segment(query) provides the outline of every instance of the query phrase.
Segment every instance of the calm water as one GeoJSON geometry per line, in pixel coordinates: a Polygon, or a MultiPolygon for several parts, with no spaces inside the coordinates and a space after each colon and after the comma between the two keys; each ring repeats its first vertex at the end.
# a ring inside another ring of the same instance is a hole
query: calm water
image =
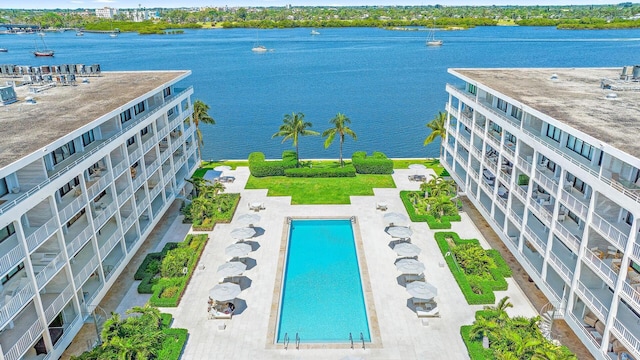
{"type": "MultiPolygon", "coordinates": [[[[640,53],[640,30],[560,31],[552,28],[508,27],[481,27],[465,31],[440,32],[437,36],[446,42],[441,48],[425,47],[426,32],[385,30],[364,28],[336,29],[320,29],[321,35],[311,37],[309,29],[257,30],[245,29],[223,30],[188,30],[182,35],[152,35],[122,34],[113,40],[105,34],[89,34],[77,38],[73,32],[46,34],[46,42],[57,53],[54,59],[36,59],[30,52],[34,47],[35,35],[0,35],[0,47],[8,47],[9,53],[0,53],[0,63],[31,65],[73,63],[100,63],[104,70],[189,69],[194,73],[187,81],[195,87],[195,97],[208,103],[218,125],[201,127],[206,141],[202,159],[245,158],[252,151],[261,150],[269,157],[278,157],[284,149],[291,149],[291,142],[281,144],[280,139],[272,139],[286,113],[303,112],[316,130],[321,132],[329,126],[328,121],[339,111],[353,119],[352,127],[358,135],[358,141],[346,140],[344,152],[348,158],[354,150],[381,151],[394,157],[438,156],[437,144],[423,148],[423,141],[427,134],[426,123],[439,111],[443,110],[446,99],[445,84],[454,80],[446,71],[449,67],[554,67],[618,66],[636,64],[640,53]],[[275,51],[264,54],[251,53],[250,49],[257,40],[275,51]]],[[[301,157],[315,158],[338,157],[338,142],[325,151],[321,137],[304,137],[300,142],[301,157]]]]}
{"type": "Polygon", "coordinates": [[[283,342],[286,332],[291,340],[295,341],[295,334],[299,333],[302,342],[349,342],[349,332],[357,340],[361,331],[365,341],[370,341],[368,324],[352,227],[350,220],[293,220],[291,226],[282,295],[278,335],[277,342],[283,342]]]}

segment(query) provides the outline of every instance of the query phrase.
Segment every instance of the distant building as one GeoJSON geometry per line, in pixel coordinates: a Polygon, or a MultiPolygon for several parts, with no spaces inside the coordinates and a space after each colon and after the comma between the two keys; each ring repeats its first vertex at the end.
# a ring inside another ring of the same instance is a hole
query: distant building
{"type": "Polygon", "coordinates": [[[140,22],[148,20],[157,19],[158,17],[156,10],[120,10],[120,14],[124,15],[127,19],[136,22],[140,22]]]}
{"type": "Polygon", "coordinates": [[[95,10],[96,16],[99,18],[113,19],[115,15],[119,14],[118,13],[118,9],[108,7],[104,7],[104,8],[95,10]]]}

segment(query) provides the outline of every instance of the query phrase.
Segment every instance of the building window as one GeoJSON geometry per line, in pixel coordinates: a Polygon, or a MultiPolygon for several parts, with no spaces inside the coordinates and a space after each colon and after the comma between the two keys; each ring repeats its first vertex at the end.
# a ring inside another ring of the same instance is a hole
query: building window
{"type": "Polygon", "coordinates": [[[15,228],[13,224],[14,223],[11,223],[5,227],[0,229],[0,243],[8,238],[12,235],[15,234],[15,228]]]}
{"type": "Polygon", "coordinates": [[[568,173],[566,177],[566,180],[570,183],[571,183],[573,188],[584,194],[585,192],[586,185],[584,182],[573,175],[569,173],[568,173]]]}
{"type": "Polygon", "coordinates": [[[76,151],[75,146],[73,140],[68,143],[60,147],[52,152],[53,156],[53,160],[54,164],[58,164],[75,153],[76,151]]]}
{"type": "Polygon", "coordinates": [[[478,94],[477,93],[477,86],[476,86],[472,84],[468,84],[468,92],[474,95],[478,94]]]}
{"type": "Polygon", "coordinates": [[[128,109],[120,113],[120,119],[121,123],[124,123],[128,121],[132,118],[130,109],[128,109]]]}
{"type": "Polygon", "coordinates": [[[9,193],[7,184],[5,178],[1,178],[0,181],[0,197],[5,195],[9,193]]]}
{"type": "Polygon", "coordinates": [[[104,197],[106,194],[106,190],[102,191],[100,194],[99,193],[93,201],[96,202],[100,201],[100,199],[104,197]]]}
{"type": "Polygon", "coordinates": [[[506,113],[507,109],[507,102],[499,98],[498,97],[497,104],[497,108],[501,110],[506,113]]]}
{"type": "Polygon", "coordinates": [[[11,278],[17,274],[20,270],[24,269],[24,262],[23,262],[19,264],[6,275],[1,280],[2,285],[6,284],[11,278]]]}
{"type": "Polygon", "coordinates": [[[550,124],[548,124],[546,135],[548,137],[552,139],[557,142],[561,141],[560,140],[561,134],[561,130],[554,126],[550,124]]]}
{"type": "Polygon", "coordinates": [[[136,141],[135,136],[134,136],[130,138],[129,138],[126,143],[127,143],[127,146],[133,145],[136,141]]]}
{"type": "Polygon", "coordinates": [[[141,128],[140,135],[143,136],[149,133],[149,126],[146,127],[142,129],[141,128]]]}
{"type": "Polygon", "coordinates": [[[492,106],[494,97],[493,94],[487,93],[485,93],[485,101],[492,106]]]}
{"type": "Polygon", "coordinates": [[[572,135],[568,135],[566,147],[589,160],[591,160],[593,156],[594,150],[593,146],[581,140],[572,135]]]}
{"type": "Polygon", "coordinates": [[[144,101],[139,103],[134,106],[134,111],[135,115],[137,115],[145,111],[145,106],[144,101]]]}
{"type": "Polygon", "coordinates": [[[520,120],[522,119],[522,111],[520,108],[513,106],[512,105],[511,111],[511,115],[512,117],[517,119],[520,120]]]}
{"type": "Polygon", "coordinates": [[[167,115],[169,117],[173,116],[174,112],[174,109],[172,108],[168,110],[167,115]]]}
{"type": "Polygon", "coordinates": [[[79,179],[80,178],[76,177],[66,184],[61,188],[59,190],[60,197],[62,197],[69,192],[79,185],[79,179]]]}
{"type": "Polygon", "coordinates": [[[166,98],[171,95],[171,89],[172,88],[168,87],[163,90],[163,94],[164,98],[166,98]]]}
{"type": "Polygon", "coordinates": [[[88,171],[89,175],[92,175],[97,172],[100,173],[100,164],[98,163],[94,163],[93,165],[88,168],[88,171]]]}
{"type": "Polygon", "coordinates": [[[82,135],[82,141],[84,146],[86,146],[95,141],[94,133],[93,130],[90,130],[82,135]]]}
{"type": "Polygon", "coordinates": [[[68,229],[70,227],[79,219],[85,214],[86,211],[83,207],[83,209],[69,220],[66,225],[68,229]]]}

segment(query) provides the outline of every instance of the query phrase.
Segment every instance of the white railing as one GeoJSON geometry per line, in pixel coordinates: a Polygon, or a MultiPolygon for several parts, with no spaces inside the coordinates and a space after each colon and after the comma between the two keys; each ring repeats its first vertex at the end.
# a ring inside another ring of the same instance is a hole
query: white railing
{"type": "Polygon", "coordinates": [[[446,87],[447,91],[451,93],[455,93],[456,97],[460,98],[460,96],[466,97],[468,99],[474,102],[476,101],[476,96],[460,89],[451,84],[447,84],[446,87]]]}
{"type": "Polygon", "coordinates": [[[592,219],[592,224],[595,229],[599,231],[602,235],[616,243],[620,248],[624,249],[626,246],[627,236],[595,212],[594,211],[592,219]]]}
{"type": "Polygon", "coordinates": [[[149,198],[151,199],[155,199],[156,195],[157,195],[161,192],[162,188],[163,187],[159,184],[156,184],[154,187],[149,190],[149,198]]]}
{"type": "Polygon", "coordinates": [[[640,293],[633,288],[627,281],[623,282],[622,292],[623,296],[632,304],[638,309],[640,308],[640,293]]]}
{"type": "Polygon", "coordinates": [[[143,153],[145,153],[151,149],[156,143],[156,141],[155,136],[152,136],[144,142],[143,143],[142,145],[143,153]]]}
{"type": "Polygon", "coordinates": [[[503,198],[499,196],[497,196],[498,204],[500,204],[504,211],[505,210],[507,209],[507,203],[506,199],[503,198]]]}
{"type": "Polygon", "coordinates": [[[457,137],[457,140],[463,144],[467,150],[470,146],[470,142],[464,136],[461,136],[457,137]]]}
{"type": "Polygon", "coordinates": [[[169,132],[170,131],[168,126],[166,126],[162,128],[157,130],[158,139],[160,140],[164,138],[169,132]]]}
{"type": "Polygon", "coordinates": [[[133,189],[127,186],[123,191],[119,193],[117,197],[118,203],[119,205],[123,205],[126,201],[133,193],[133,189]]]}
{"type": "Polygon", "coordinates": [[[87,193],[89,197],[89,199],[92,199],[102,191],[112,180],[112,175],[108,173],[103,176],[101,176],[99,180],[87,189],[87,193]]]}
{"type": "Polygon", "coordinates": [[[626,348],[632,352],[636,358],[640,352],[640,340],[630,331],[617,319],[614,319],[613,327],[612,329],[617,339],[623,342],[626,348]]]}
{"type": "Polygon", "coordinates": [[[112,249],[116,243],[117,244],[120,240],[122,235],[119,230],[116,230],[109,238],[105,243],[104,245],[99,248],[99,253],[101,258],[104,259],[112,249]]]}
{"type": "Polygon", "coordinates": [[[499,170],[501,171],[498,171],[498,177],[507,187],[510,183],[511,175],[507,173],[503,170],[499,170]]]}
{"type": "Polygon", "coordinates": [[[134,164],[142,155],[142,150],[139,146],[137,149],[130,154],[129,155],[128,157],[130,164],[134,164]]]}
{"type": "Polygon", "coordinates": [[[513,150],[509,148],[506,144],[503,144],[502,149],[503,147],[504,153],[505,153],[512,159],[516,158],[515,157],[515,154],[513,150]]]}
{"type": "Polygon", "coordinates": [[[45,310],[44,314],[48,324],[50,323],[64,307],[68,301],[72,298],[73,294],[73,289],[71,285],[68,285],[55,299],[45,310]]]}
{"type": "Polygon", "coordinates": [[[581,240],[567,229],[562,223],[556,221],[556,225],[555,229],[560,236],[558,236],[565,244],[569,248],[575,253],[573,254],[578,254],[581,240]]]}
{"type": "Polygon", "coordinates": [[[185,159],[182,157],[180,157],[175,163],[174,168],[178,170],[180,169],[185,162],[185,159]]]}
{"type": "Polygon", "coordinates": [[[74,281],[75,283],[77,288],[80,288],[81,286],[89,277],[94,271],[97,267],[99,263],[99,260],[97,256],[94,256],[83,268],[75,277],[74,275],[74,281]]]}
{"type": "Polygon", "coordinates": [[[568,208],[575,213],[579,215],[582,219],[586,219],[588,212],[588,206],[584,204],[568,192],[565,190],[561,190],[561,199],[568,208]]]}
{"type": "Polygon", "coordinates": [[[35,293],[30,280],[29,283],[21,288],[15,296],[11,297],[9,301],[0,308],[0,327],[4,328],[5,326],[11,319],[27,302],[31,300],[35,293]]]}
{"type": "Polygon", "coordinates": [[[457,152],[456,154],[456,158],[459,162],[461,164],[466,165],[468,160],[468,155],[466,159],[460,152],[457,152]]]}
{"type": "Polygon", "coordinates": [[[126,219],[124,219],[122,223],[123,230],[125,233],[136,220],[136,218],[135,214],[131,213],[126,219]]]}
{"type": "Polygon", "coordinates": [[[581,281],[578,281],[578,285],[575,291],[580,295],[582,299],[587,305],[592,305],[588,307],[595,313],[595,315],[601,319],[607,319],[608,315],[608,310],[593,294],[581,281]]]}
{"type": "Polygon", "coordinates": [[[531,199],[530,204],[535,213],[541,217],[545,224],[549,224],[550,225],[552,221],[552,214],[548,210],[538,203],[533,200],[535,199],[531,199]]]}
{"type": "Polygon", "coordinates": [[[157,159],[154,161],[148,166],[146,168],[147,177],[150,177],[154,172],[160,165],[160,159],[157,159]]]}
{"type": "Polygon", "coordinates": [[[524,203],[525,202],[526,204],[527,198],[527,191],[520,186],[516,184],[515,189],[516,190],[515,192],[520,196],[524,203]]]}
{"type": "Polygon", "coordinates": [[[585,258],[587,263],[593,271],[600,275],[612,288],[615,287],[616,282],[617,278],[617,274],[597,256],[589,249],[585,249],[585,258]]]}
{"type": "Polygon", "coordinates": [[[145,175],[144,177],[142,174],[138,174],[132,181],[132,187],[135,191],[136,190],[146,181],[145,175]]]}
{"type": "Polygon", "coordinates": [[[570,284],[573,278],[573,271],[566,266],[560,259],[557,255],[552,252],[550,254],[549,262],[553,265],[555,269],[558,273],[564,280],[566,283],[570,284]]]}
{"type": "Polygon", "coordinates": [[[474,146],[470,148],[472,152],[479,161],[482,159],[482,151],[478,149],[474,146]]]}
{"type": "Polygon", "coordinates": [[[126,170],[126,169],[128,166],[127,162],[123,160],[121,162],[116,165],[113,169],[113,173],[116,177],[126,170]]]}
{"type": "Polygon", "coordinates": [[[165,185],[171,182],[171,180],[174,174],[169,170],[171,170],[170,168],[166,170],[163,169],[162,172],[166,174],[163,175],[163,182],[165,185]]]}
{"type": "Polygon", "coordinates": [[[469,166],[468,172],[470,173],[471,179],[472,179],[476,182],[478,182],[479,178],[479,176],[478,172],[474,169],[470,167],[469,166]]]}
{"type": "Polygon", "coordinates": [[[488,139],[494,149],[500,149],[500,141],[497,139],[489,132],[489,133],[486,137],[487,141],[488,139]]]}
{"type": "Polygon", "coordinates": [[[467,128],[472,129],[472,124],[471,119],[464,115],[457,116],[457,109],[455,115],[458,120],[464,124],[467,128]]]}
{"type": "Polygon", "coordinates": [[[23,260],[25,256],[25,254],[20,243],[10,250],[0,258],[0,273],[5,273],[12,269],[12,268],[23,260]]]}
{"type": "MultiPolygon", "coordinates": [[[[134,121],[128,126],[108,138],[89,151],[83,154],[74,161],[58,171],[36,186],[15,199],[6,202],[0,206],[0,215],[6,212],[17,204],[32,196],[56,179],[86,160],[117,139],[123,134],[130,130],[141,122],[147,119],[164,106],[159,106],[149,111],[145,116],[144,116],[134,121]]],[[[174,96],[176,97],[180,96],[193,89],[191,86],[190,86],[174,96]]]]}
{"type": "Polygon", "coordinates": [[[531,242],[537,249],[540,254],[544,254],[546,250],[546,244],[527,224],[524,229],[525,235],[528,235],[528,237],[531,242]]]}
{"type": "Polygon", "coordinates": [[[68,255],[69,257],[73,257],[78,250],[82,248],[91,237],[92,233],[92,229],[90,225],[87,225],[85,229],[78,235],[66,246],[68,255]]]}
{"type": "Polygon", "coordinates": [[[168,148],[163,151],[161,151],[160,156],[161,162],[163,163],[167,160],[171,153],[171,152],[168,148]]]}
{"type": "Polygon", "coordinates": [[[640,263],[640,246],[638,243],[634,243],[632,253],[631,255],[635,258],[634,260],[639,263],[640,263]]]}
{"type": "Polygon", "coordinates": [[[59,212],[61,221],[61,223],[65,223],[75,214],[79,211],[85,206],[85,202],[83,196],[77,196],[73,201],[66,206],[59,212]]]}
{"type": "Polygon", "coordinates": [[[553,180],[548,177],[539,170],[537,168],[534,174],[534,177],[538,182],[544,186],[549,190],[551,194],[555,194],[557,192],[558,184],[553,180]]]}
{"type": "Polygon", "coordinates": [[[27,350],[39,337],[43,331],[44,327],[39,318],[38,318],[20,338],[4,355],[4,360],[16,360],[20,359],[27,350]]]}
{"type": "Polygon", "coordinates": [[[62,251],[56,257],[39,272],[35,276],[36,282],[39,290],[66,264],[62,251]]]}
{"type": "Polygon", "coordinates": [[[484,131],[485,133],[485,128],[480,125],[477,123],[476,123],[473,129],[473,130],[476,134],[477,135],[481,138],[482,138],[485,136],[484,131]]]}
{"type": "Polygon", "coordinates": [[[567,311],[567,313],[574,322],[574,323],[580,330],[583,334],[584,337],[591,340],[595,347],[599,347],[599,343],[598,342],[590,331],[588,331],[586,327],[584,325],[584,321],[582,320],[578,320],[578,319],[571,311],[567,311]]]}
{"type": "Polygon", "coordinates": [[[482,187],[486,190],[488,195],[491,196],[493,195],[493,189],[486,181],[482,180],[479,181],[482,187]]]}
{"type": "Polygon", "coordinates": [[[632,190],[625,188],[620,182],[612,180],[604,176],[600,176],[600,180],[608,184],[615,189],[630,198],[639,203],[640,203],[640,193],[638,189],[632,190]]]}
{"type": "Polygon", "coordinates": [[[510,213],[513,217],[513,218],[516,222],[519,227],[523,226],[522,225],[523,220],[521,216],[516,213],[515,210],[511,209],[510,208],[510,213]]]}
{"type": "Polygon", "coordinates": [[[527,175],[530,175],[532,167],[532,164],[525,159],[519,156],[517,158],[517,165],[521,167],[527,175]]]}
{"type": "Polygon", "coordinates": [[[184,139],[183,135],[181,135],[176,138],[172,138],[171,145],[171,152],[175,152],[177,149],[181,147],[184,141],[182,140],[184,139]]]}
{"type": "Polygon", "coordinates": [[[117,205],[115,202],[111,202],[111,204],[107,206],[104,210],[101,210],[93,221],[95,230],[96,229],[100,229],[113,214],[116,210],[117,209],[117,205]]]}
{"type": "Polygon", "coordinates": [[[497,158],[496,160],[495,158],[496,162],[494,162],[490,159],[487,157],[485,157],[484,162],[485,165],[492,170],[492,171],[495,175],[497,172],[498,165],[497,164],[497,158]]]}
{"type": "Polygon", "coordinates": [[[114,275],[115,271],[120,266],[124,259],[124,253],[121,258],[114,264],[109,272],[105,272],[105,281],[107,281],[114,275]]]}
{"type": "Polygon", "coordinates": [[[538,270],[538,269],[533,263],[526,255],[522,255],[522,256],[526,262],[531,268],[535,274],[539,277],[541,276],[540,270],[538,270]]]}
{"type": "Polygon", "coordinates": [[[148,204],[147,198],[145,197],[137,203],[136,208],[138,215],[142,214],[143,210],[145,209],[148,204]]]}
{"type": "Polygon", "coordinates": [[[56,217],[53,217],[44,224],[26,238],[27,243],[29,251],[32,251],[51,236],[53,233],[59,229],[56,217]]]}

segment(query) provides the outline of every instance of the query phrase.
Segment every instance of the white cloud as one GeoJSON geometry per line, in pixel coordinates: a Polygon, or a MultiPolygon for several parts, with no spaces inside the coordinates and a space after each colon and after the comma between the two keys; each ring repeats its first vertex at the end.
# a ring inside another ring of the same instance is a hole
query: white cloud
{"type": "Polygon", "coordinates": [[[92,2],[99,3],[114,3],[117,1],[113,0],[95,0],[92,2]]]}
{"type": "Polygon", "coordinates": [[[71,0],[70,2],[74,4],[84,4],[84,1],[80,0],[71,0]]]}

